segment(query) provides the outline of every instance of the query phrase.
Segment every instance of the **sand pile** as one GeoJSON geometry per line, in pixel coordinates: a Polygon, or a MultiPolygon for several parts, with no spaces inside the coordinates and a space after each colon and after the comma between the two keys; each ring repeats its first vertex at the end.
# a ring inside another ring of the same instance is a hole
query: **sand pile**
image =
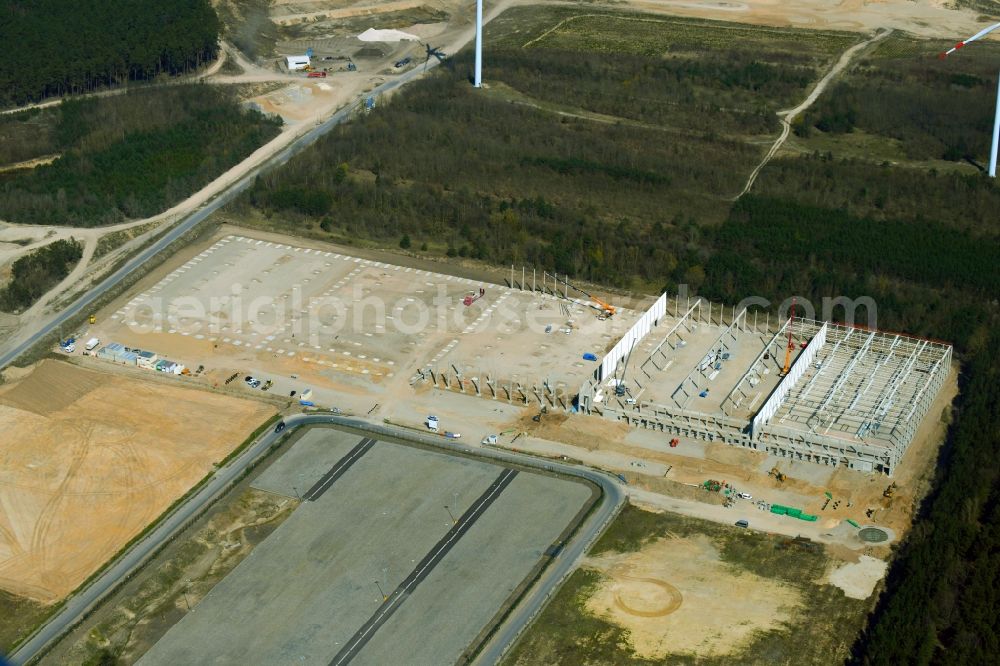
{"type": "Polygon", "coordinates": [[[419,37],[413,34],[394,29],[378,29],[370,28],[358,36],[358,40],[366,42],[388,42],[411,41],[419,41],[419,37]]]}

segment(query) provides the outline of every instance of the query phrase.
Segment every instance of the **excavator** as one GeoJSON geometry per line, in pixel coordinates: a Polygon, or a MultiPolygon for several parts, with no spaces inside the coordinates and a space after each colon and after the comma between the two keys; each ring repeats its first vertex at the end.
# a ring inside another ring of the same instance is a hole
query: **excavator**
{"type": "Polygon", "coordinates": [[[597,304],[597,306],[590,306],[602,313],[603,318],[610,318],[616,314],[616,308],[584,290],[576,286],[564,279],[563,282],[569,287],[585,295],[597,304]]]}
{"type": "Polygon", "coordinates": [[[784,482],[787,478],[785,474],[781,472],[777,467],[773,467],[769,472],[769,476],[773,476],[779,483],[784,482]]]}
{"type": "Polygon", "coordinates": [[[892,482],[883,492],[883,496],[886,498],[892,498],[897,488],[896,482],[892,482]]]}

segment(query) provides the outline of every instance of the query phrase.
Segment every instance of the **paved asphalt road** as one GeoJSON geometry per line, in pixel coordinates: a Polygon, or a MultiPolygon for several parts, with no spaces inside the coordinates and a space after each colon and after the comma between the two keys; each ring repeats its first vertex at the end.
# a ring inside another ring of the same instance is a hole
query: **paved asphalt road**
{"type": "MultiPolygon", "coordinates": [[[[78,314],[135,270],[252,185],[258,175],[282,165],[294,156],[317,141],[322,136],[349,117],[357,106],[352,104],[342,108],[325,121],[295,140],[285,148],[251,171],[202,207],[184,218],[165,235],[130,260],[126,264],[75,301],[48,323],[43,325],[19,344],[0,347],[0,370],[7,366],[45,337],[56,331],[70,319],[78,314]]],[[[365,96],[378,96],[407,83],[424,73],[424,68],[417,67],[377,87],[365,96]]],[[[428,69],[438,65],[438,60],[428,63],[428,69]]]]}
{"type": "Polygon", "coordinates": [[[235,480],[274,443],[299,427],[306,425],[333,424],[399,439],[412,441],[456,452],[476,455],[505,463],[555,472],[586,479],[598,485],[603,491],[602,502],[512,613],[480,653],[476,663],[495,664],[542,607],[561,582],[574,568],[586,549],[598,536],[623,505],[626,496],[619,484],[607,475],[587,468],[546,461],[506,451],[466,446],[442,438],[331,414],[302,414],[285,417],[286,428],[279,435],[271,427],[226,467],[220,468],[206,485],[176,510],[84,590],[69,598],[62,609],[10,657],[14,666],[26,664],[48,644],[80,621],[91,607],[108,594],[203,510],[215,498],[226,491],[235,480]]]}

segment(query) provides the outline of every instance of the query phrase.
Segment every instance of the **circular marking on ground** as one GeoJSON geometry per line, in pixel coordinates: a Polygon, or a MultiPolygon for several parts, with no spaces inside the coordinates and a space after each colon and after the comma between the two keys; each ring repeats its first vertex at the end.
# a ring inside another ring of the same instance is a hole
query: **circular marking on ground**
{"type": "Polygon", "coordinates": [[[624,612],[637,617],[663,617],[676,611],[681,605],[683,601],[683,596],[677,588],[667,582],[654,578],[636,577],[623,575],[618,577],[622,583],[614,595],[614,600],[617,607],[624,612]]]}
{"type": "Polygon", "coordinates": [[[870,543],[881,543],[889,540],[889,534],[883,529],[875,527],[863,527],[858,533],[859,538],[870,543]]]}

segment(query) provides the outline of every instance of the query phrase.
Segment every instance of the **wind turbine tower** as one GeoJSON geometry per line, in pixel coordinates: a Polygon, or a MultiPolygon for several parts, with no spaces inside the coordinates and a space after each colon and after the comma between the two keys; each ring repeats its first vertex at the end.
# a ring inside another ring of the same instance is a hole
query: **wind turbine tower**
{"type": "MultiPolygon", "coordinates": [[[[998,146],[1000,142],[1000,77],[998,77],[997,99],[996,103],[990,156],[988,172],[990,177],[996,177],[998,146]]],[[[959,42],[953,47],[947,51],[942,53],[940,57],[944,58],[956,51],[964,47],[968,43],[978,40],[988,34],[1000,28],[1000,22],[982,30],[966,40],[959,42]]]]}
{"type": "Polygon", "coordinates": [[[474,87],[479,88],[482,86],[482,18],[483,0],[476,0],[476,25],[475,48],[474,83],[474,87]]]}

